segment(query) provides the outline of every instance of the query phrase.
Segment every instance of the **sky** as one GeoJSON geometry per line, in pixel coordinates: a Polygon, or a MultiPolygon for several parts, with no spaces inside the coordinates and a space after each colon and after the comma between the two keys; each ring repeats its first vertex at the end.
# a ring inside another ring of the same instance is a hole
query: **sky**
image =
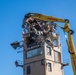
{"type": "MultiPolygon", "coordinates": [[[[22,39],[22,21],[24,17],[24,15],[30,12],[41,13],[49,16],[53,16],[65,19],[69,19],[70,21],[71,30],[72,28],[75,32],[76,28],[75,26],[76,22],[76,0],[0,0],[0,36],[1,34],[0,39],[0,75],[23,75],[23,69],[19,67],[17,69],[14,63],[17,60],[22,61],[23,59],[23,55],[22,53],[18,53],[16,52],[21,50],[15,50],[10,46],[10,42],[11,43],[17,40],[17,41],[21,41],[22,39]]],[[[68,50],[62,30],[59,29],[58,32],[60,33],[61,37],[62,50],[63,54],[63,60],[67,60],[67,58],[70,63],[70,65],[66,67],[64,67],[64,75],[73,75],[73,73],[71,65],[70,56],[68,52],[68,50]]],[[[75,44],[76,47],[76,37],[75,39],[76,35],[76,31],[73,35],[74,40],[75,44]]]]}

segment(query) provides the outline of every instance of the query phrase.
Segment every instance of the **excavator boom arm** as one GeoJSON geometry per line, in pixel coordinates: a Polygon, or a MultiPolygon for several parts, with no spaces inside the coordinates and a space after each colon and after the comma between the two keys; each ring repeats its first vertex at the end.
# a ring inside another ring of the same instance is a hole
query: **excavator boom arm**
{"type": "Polygon", "coordinates": [[[54,22],[65,22],[66,20],[60,18],[56,18],[52,16],[48,17],[50,16],[46,16],[42,14],[35,14],[31,17],[33,18],[45,21],[54,22]]]}

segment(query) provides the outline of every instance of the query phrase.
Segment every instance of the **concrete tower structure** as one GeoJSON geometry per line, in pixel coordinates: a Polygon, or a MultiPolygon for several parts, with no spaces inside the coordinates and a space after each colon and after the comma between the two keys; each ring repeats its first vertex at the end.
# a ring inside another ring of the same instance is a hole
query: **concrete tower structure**
{"type": "MultiPolygon", "coordinates": [[[[33,13],[29,13],[27,14],[26,14],[23,20],[22,29],[23,27],[23,40],[19,42],[17,41],[13,42],[12,44],[11,42],[11,46],[15,49],[19,48],[23,48],[23,64],[19,64],[17,60],[15,63],[16,67],[18,67],[18,66],[23,68],[23,75],[63,75],[63,68],[64,66],[68,66],[70,64],[68,63],[63,63],[62,60],[62,51],[60,41],[60,34],[56,33],[56,28],[57,26],[61,28],[62,30],[63,28],[63,31],[68,33],[68,39],[66,39],[66,40],[68,47],[69,50],[68,50],[70,54],[72,59],[72,63],[74,71],[75,74],[75,56],[74,45],[72,37],[72,35],[74,32],[74,31],[70,29],[69,22],[69,20],[68,19],[64,19],[56,18],[52,16],[48,17],[50,16],[45,16],[42,14],[33,13]],[[63,27],[55,23],[57,22],[61,22],[65,23],[64,27],[63,27]],[[72,51],[73,49],[73,53],[72,51]],[[20,43],[21,42],[23,43],[20,43]]],[[[20,50],[18,53],[21,52],[20,50]]]]}
{"type": "MultiPolygon", "coordinates": [[[[55,38],[51,36],[50,37],[55,45],[56,46],[50,46],[45,42],[42,43],[29,46],[27,45],[28,46],[26,50],[25,47],[26,49],[26,45],[24,45],[24,75],[63,75],[62,64],[62,53],[61,46],[59,42],[60,42],[59,37],[60,39],[59,34],[58,35],[57,33],[55,38]]],[[[26,38],[30,35],[28,34],[24,34],[24,40],[26,40],[26,38]]]]}
{"type": "MultiPolygon", "coordinates": [[[[26,14],[23,21],[23,25],[22,26],[24,30],[23,31],[23,39],[24,49],[23,56],[24,54],[23,58],[24,57],[23,61],[24,59],[24,75],[63,75],[63,69],[62,71],[63,66],[62,61],[62,52],[60,42],[60,35],[56,33],[56,23],[52,22],[45,21],[37,19],[32,18],[29,13],[28,15],[27,13],[27,16],[26,14]]],[[[38,16],[40,17],[39,14],[38,16]]]]}

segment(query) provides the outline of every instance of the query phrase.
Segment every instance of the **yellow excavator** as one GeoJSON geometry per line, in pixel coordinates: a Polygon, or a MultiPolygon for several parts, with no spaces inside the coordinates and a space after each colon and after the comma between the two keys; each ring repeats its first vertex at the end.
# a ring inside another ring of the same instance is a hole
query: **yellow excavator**
{"type": "Polygon", "coordinates": [[[68,47],[68,51],[70,54],[72,64],[74,75],[76,75],[76,53],[73,39],[72,35],[74,32],[74,31],[70,29],[69,20],[68,19],[64,19],[58,18],[51,16],[46,16],[42,14],[34,13],[30,13],[26,15],[33,17],[32,18],[44,21],[53,22],[57,22],[64,23],[64,27],[63,27],[59,25],[56,26],[59,26],[65,33],[69,34],[67,35],[68,37],[66,40],[67,45],[68,47]]]}

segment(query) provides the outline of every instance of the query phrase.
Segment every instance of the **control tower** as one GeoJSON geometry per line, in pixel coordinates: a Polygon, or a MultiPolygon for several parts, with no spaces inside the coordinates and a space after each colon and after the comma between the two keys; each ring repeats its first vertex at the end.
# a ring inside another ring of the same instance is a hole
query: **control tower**
{"type": "Polygon", "coordinates": [[[60,41],[60,35],[58,34],[54,31],[49,31],[49,33],[44,32],[49,28],[45,27],[49,25],[51,29],[51,24],[56,25],[53,23],[47,22],[38,20],[36,19],[32,19],[30,16],[29,19],[26,15],[25,17],[26,17],[28,18],[24,18],[23,22],[24,22],[22,26],[23,28],[23,39],[24,51],[23,53],[24,57],[23,61],[24,59],[24,68],[23,66],[24,70],[24,75],[63,75],[63,71],[62,67],[63,69],[62,60],[62,51],[60,41]],[[41,24],[42,26],[42,30],[40,29],[39,28],[41,24]]]}

